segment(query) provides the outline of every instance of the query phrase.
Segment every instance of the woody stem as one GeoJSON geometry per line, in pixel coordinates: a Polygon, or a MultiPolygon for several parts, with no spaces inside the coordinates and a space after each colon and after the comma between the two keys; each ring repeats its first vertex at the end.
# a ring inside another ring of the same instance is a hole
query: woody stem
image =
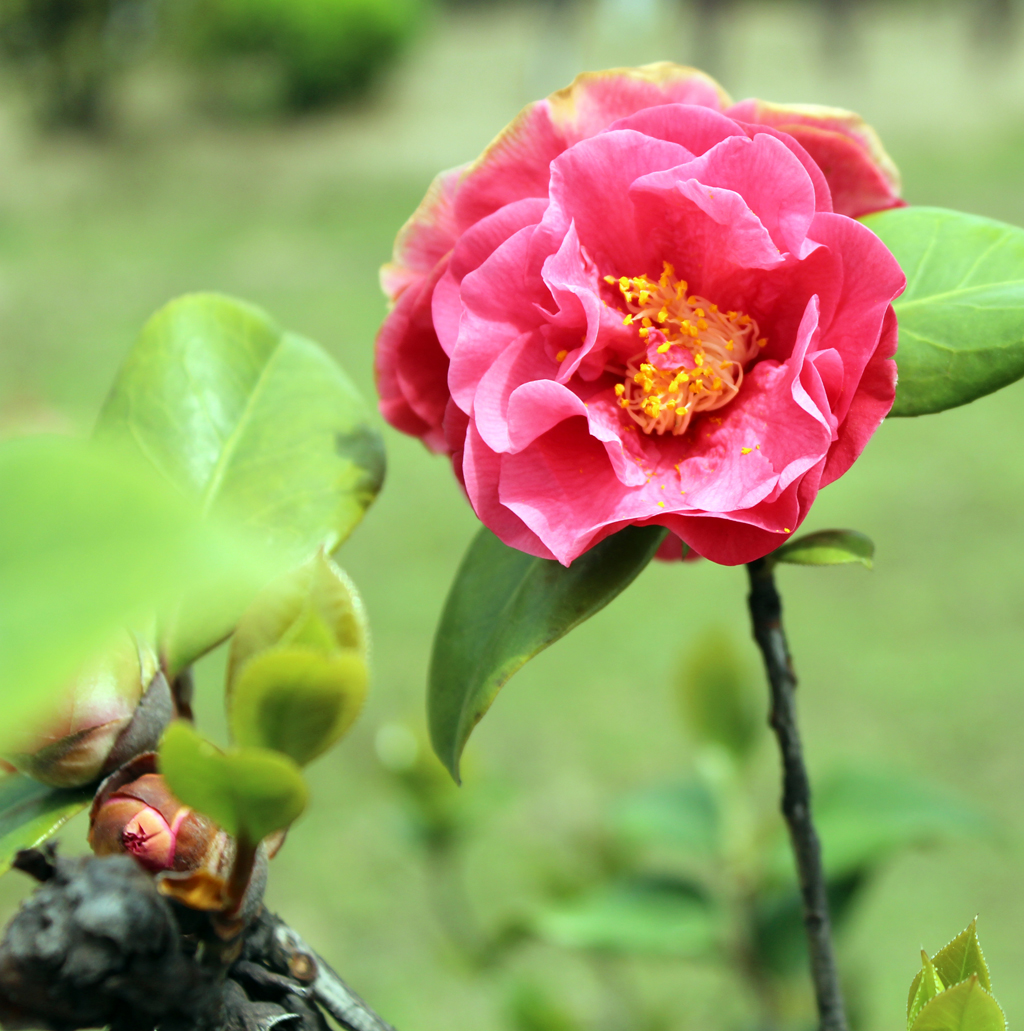
{"type": "Polygon", "coordinates": [[[783,789],[781,809],[788,828],[798,873],[812,977],[818,1010],[820,1031],[849,1031],[835,959],[831,932],[825,876],[822,864],[820,843],[812,820],[810,787],[798,729],[794,694],[797,684],[782,623],[782,603],[774,582],[773,565],[770,556],[748,564],[750,591],[748,601],[754,637],[762,654],[771,694],[769,721],[778,741],[783,766],[783,789]]]}

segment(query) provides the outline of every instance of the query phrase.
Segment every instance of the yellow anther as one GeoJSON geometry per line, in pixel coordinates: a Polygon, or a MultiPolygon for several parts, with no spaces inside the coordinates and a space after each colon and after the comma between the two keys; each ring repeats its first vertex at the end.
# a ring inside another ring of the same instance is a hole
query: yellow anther
{"type": "Polygon", "coordinates": [[[741,449],[741,454],[745,455],[751,453],[753,449],[749,447],[744,447],[742,448],[741,449]]]}
{"type": "Polygon", "coordinates": [[[699,368],[703,365],[704,361],[704,357],[703,353],[698,351],[694,356],[694,361],[695,365],[699,368]]]}
{"type": "Polygon", "coordinates": [[[718,306],[715,304],[710,304],[709,306],[709,310],[713,313],[717,313],[718,311],[718,306]]]}
{"type": "Polygon", "coordinates": [[[638,302],[641,307],[645,307],[648,303],[650,295],[650,291],[643,289],[639,291],[638,298],[638,302]]]}
{"type": "Polygon", "coordinates": [[[659,323],[665,323],[668,318],[668,312],[667,307],[663,307],[658,313],[657,318],[659,323]]]}
{"type": "Polygon", "coordinates": [[[761,348],[765,347],[767,343],[767,338],[761,338],[757,340],[757,347],[761,348]]]}
{"type": "Polygon", "coordinates": [[[712,383],[712,389],[716,391],[722,389],[722,379],[715,377],[712,383]]]}
{"type": "Polygon", "coordinates": [[[663,508],[666,507],[665,502],[663,501],[658,501],[658,506],[663,508]]]}
{"type": "Polygon", "coordinates": [[[697,325],[699,330],[704,331],[708,329],[708,323],[703,319],[699,319],[697,325]]]}
{"type": "Polygon", "coordinates": [[[694,338],[698,337],[699,334],[696,326],[690,325],[688,329],[689,335],[694,338]]]}
{"type": "Polygon", "coordinates": [[[615,394],[620,397],[624,394],[625,390],[625,384],[619,383],[615,385],[614,390],[615,394]]]}
{"type": "Polygon", "coordinates": [[[556,355],[556,361],[561,362],[567,357],[568,351],[564,349],[559,351],[556,355]]]}
{"type": "Polygon", "coordinates": [[[706,313],[703,308],[697,307],[695,310],[695,314],[699,319],[704,317],[706,313]]]}
{"type": "Polygon", "coordinates": [[[750,324],[751,320],[750,315],[743,314],[738,320],[740,324],[745,326],[750,324]]]}
{"type": "Polygon", "coordinates": [[[643,338],[647,337],[649,333],[649,327],[644,327],[639,330],[639,336],[643,338]]]}
{"type": "Polygon", "coordinates": [[[620,289],[624,292],[629,289],[630,281],[627,277],[623,276],[618,281],[620,289]]]}
{"type": "Polygon", "coordinates": [[[632,325],[633,321],[633,315],[627,315],[623,320],[623,325],[627,326],[632,325]]]}
{"type": "Polygon", "coordinates": [[[788,533],[786,534],[793,532],[789,529],[791,528],[785,528],[784,526],[783,531],[783,532],[788,533]]]}
{"type": "Polygon", "coordinates": [[[727,351],[733,351],[734,347],[734,343],[731,339],[726,342],[725,347],[727,351]]]}
{"type": "Polygon", "coordinates": [[[615,277],[611,275],[605,275],[603,278],[605,282],[611,285],[615,285],[616,281],[615,277]]]}
{"type": "Polygon", "coordinates": [[[643,317],[642,321],[642,325],[646,328],[651,328],[653,325],[652,320],[648,317],[643,317]]]}
{"type": "Polygon", "coordinates": [[[668,352],[671,347],[671,343],[666,341],[666,342],[658,346],[657,353],[664,354],[668,352]]]}
{"type": "Polygon", "coordinates": [[[622,398],[619,402],[620,407],[625,408],[629,408],[630,402],[626,399],[622,398]]]}

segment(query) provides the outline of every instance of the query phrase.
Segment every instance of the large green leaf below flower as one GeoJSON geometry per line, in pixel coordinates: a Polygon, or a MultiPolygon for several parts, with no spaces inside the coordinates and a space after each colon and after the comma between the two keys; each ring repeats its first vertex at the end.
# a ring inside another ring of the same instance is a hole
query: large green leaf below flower
{"type": "MultiPolygon", "coordinates": [[[[341,368],[316,344],[283,330],[258,308],[216,294],[195,294],[172,301],[150,319],[118,375],[99,420],[98,434],[126,439],[180,490],[198,499],[205,513],[230,516],[275,548],[292,554],[297,564],[323,546],[330,552],[349,535],[378,491],[384,474],[384,449],[363,400],[341,368]]],[[[182,617],[165,629],[164,648],[173,670],[187,664],[227,633],[249,599],[234,612],[213,611],[196,597],[181,606],[182,617]]]]}
{"type": "Polygon", "coordinates": [[[962,212],[926,207],[906,207],[873,214],[862,219],[891,250],[907,276],[907,290],[893,303],[898,322],[899,343],[896,358],[899,376],[892,416],[912,416],[937,412],[964,404],[1008,385],[1024,375],[1024,229],[962,212]]]}
{"type": "Polygon", "coordinates": [[[652,559],[666,533],[662,527],[625,527],[579,557],[567,568],[554,561],[537,558],[509,547],[483,527],[472,543],[455,577],[436,633],[429,672],[428,715],[432,744],[441,761],[458,781],[460,758],[468,737],[507,680],[530,659],[598,611],[626,588],[652,559]]]}

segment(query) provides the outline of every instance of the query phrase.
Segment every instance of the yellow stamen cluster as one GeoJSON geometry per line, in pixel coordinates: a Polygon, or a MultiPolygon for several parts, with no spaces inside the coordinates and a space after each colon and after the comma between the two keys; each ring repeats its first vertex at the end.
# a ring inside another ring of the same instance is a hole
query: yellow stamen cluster
{"type": "Polygon", "coordinates": [[[758,325],[750,316],[734,311],[723,312],[703,297],[687,294],[688,284],[676,277],[673,266],[667,262],[657,283],[646,276],[617,278],[606,275],[605,282],[618,287],[626,307],[625,326],[636,326],[644,349],[625,364],[608,370],[625,376],[623,382],[614,387],[620,404],[645,433],[682,435],[695,414],[720,408],[736,397],[742,383],[744,368],[768,341],[758,337],[758,325]],[[686,351],[693,363],[658,367],[648,360],[648,339],[652,330],[658,330],[665,338],[655,350],[663,356],[675,348],[686,351]]]}

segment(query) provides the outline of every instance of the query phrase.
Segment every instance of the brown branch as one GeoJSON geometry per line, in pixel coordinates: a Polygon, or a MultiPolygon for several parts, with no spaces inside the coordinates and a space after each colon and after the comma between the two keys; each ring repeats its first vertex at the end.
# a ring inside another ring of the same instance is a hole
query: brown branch
{"type": "Polygon", "coordinates": [[[810,784],[803,758],[797,722],[794,694],[797,685],[782,624],[782,604],[774,582],[773,566],[770,557],[748,564],[750,591],[748,599],[754,637],[761,651],[771,692],[770,724],[778,741],[783,765],[783,793],[781,807],[789,832],[797,867],[812,974],[821,1031],[849,1031],[833,949],[825,877],[822,864],[820,843],[812,821],[810,784]]]}

